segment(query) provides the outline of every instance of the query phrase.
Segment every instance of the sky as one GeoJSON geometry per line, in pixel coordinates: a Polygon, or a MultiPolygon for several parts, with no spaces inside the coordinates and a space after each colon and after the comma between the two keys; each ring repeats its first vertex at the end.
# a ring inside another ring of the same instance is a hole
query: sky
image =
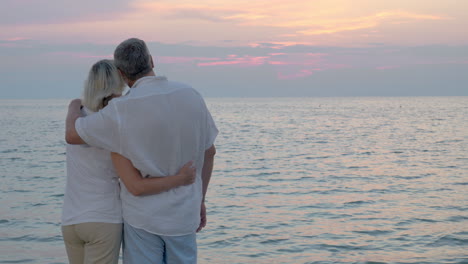
{"type": "Polygon", "coordinates": [[[452,0],[199,0],[99,0],[0,0],[0,99],[69,98],[80,97],[84,81],[92,64],[101,59],[111,59],[115,47],[124,40],[135,36],[146,41],[155,62],[155,72],[172,80],[188,83],[207,97],[345,96],[468,96],[468,13],[468,1],[452,0]]]}

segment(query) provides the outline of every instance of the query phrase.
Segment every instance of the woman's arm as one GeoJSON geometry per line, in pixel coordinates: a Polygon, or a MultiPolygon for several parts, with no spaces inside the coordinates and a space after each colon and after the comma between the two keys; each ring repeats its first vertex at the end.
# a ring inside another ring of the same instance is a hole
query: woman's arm
{"type": "Polygon", "coordinates": [[[68,111],[66,119],[66,126],[65,139],[67,143],[72,144],[86,144],[81,138],[77,132],[75,127],[75,123],[78,118],[81,117],[81,109],[80,111],[81,104],[81,100],[79,99],[75,99],[70,102],[68,111]]]}
{"type": "Polygon", "coordinates": [[[167,191],[173,188],[194,183],[196,176],[196,169],[192,167],[192,162],[187,163],[179,170],[177,174],[165,177],[159,177],[143,178],[140,173],[133,165],[130,160],[117,153],[111,153],[111,157],[115,168],[119,177],[129,192],[136,196],[155,194],[167,191]]]}

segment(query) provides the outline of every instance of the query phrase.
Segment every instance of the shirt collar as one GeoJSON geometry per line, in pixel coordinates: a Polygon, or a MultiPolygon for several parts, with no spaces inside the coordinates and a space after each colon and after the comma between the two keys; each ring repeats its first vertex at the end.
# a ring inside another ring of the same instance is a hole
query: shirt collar
{"type": "Polygon", "coordinates": [[[144,83],[148,82],[152,80],[165,80],[166,82],[167,78],[164,76],[146,76],[137,80],[134,84],[131,89],[137,88],[140,85],[144,83]]]}

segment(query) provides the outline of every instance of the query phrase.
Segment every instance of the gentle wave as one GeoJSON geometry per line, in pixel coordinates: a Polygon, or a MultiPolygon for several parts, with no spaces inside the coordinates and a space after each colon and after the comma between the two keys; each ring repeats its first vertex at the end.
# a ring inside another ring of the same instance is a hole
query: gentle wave
{"type": "MultiPolygon", "coordinates": [[[[283,263],[363,263],[372,264],[395,263],[468,263],[466,249],[468,245],[468,198],[466,194],[468,163],[468,110],[465,97],[428,98],[351,98],[211,99],[207,101],[220,132],[216,143],[218,151],[207,197],[208,225],[198,236],[199,263],[256,263],[260,264],[283,263]]],[[[0,191],[0,263],[66,263],[67,259],[60,231],[60,217],[65,180],[64,123],[67,101],[10,101],[0,105],[0,126],[3,134],[0,140],[0,165],[2,169],[0,191]]]]}

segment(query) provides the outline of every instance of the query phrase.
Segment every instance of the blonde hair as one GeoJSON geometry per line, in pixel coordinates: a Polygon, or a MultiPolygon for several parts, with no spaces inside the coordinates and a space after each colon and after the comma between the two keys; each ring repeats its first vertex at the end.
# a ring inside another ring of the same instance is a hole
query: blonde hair
{"type": "Polygon", "coordinates": [[[125,84],[116,67],[113,61],[105,59],[97,62],[92,66],[89,72],[88,78],[85,83],[83,94],[83,105],[92,111],[96,112],[103,108],[111,98],[114,95],[119,95],[123,92],[125,84]]]}

